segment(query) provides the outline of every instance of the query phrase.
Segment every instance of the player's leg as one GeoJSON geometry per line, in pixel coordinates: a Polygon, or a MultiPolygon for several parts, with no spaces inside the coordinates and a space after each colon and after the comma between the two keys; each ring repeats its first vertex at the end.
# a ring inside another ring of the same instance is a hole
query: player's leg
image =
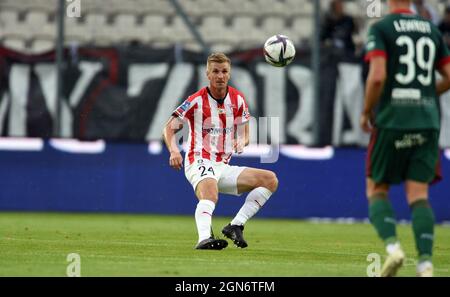
{"type": "Polygon", "coordinates": [[[219,250],[225,248],[228,244],[225,240],[215,239],[211,233],[212,227],[212,217],[218,198],[218,190],[217,181],[213,178],[205,178],[198,183],[196,189],[196,195],[199,200],[195,213],[195,217],[199,239],[196,248],[199,249],[215,249],[219,250]]]}
{"type": "Polygon", "coordinates": [[[390,276],[395,276],[399,268],[402,266],[405,255],[399,244],[396,233],[396,222],[394,212],[391,204],[388,198],[389,185],[384,183],[378,184],[374,182],[371,178],[367,178],[367,195],[369,202],[369,220],[376,230],[380,238],[384,241],[388,255],[381,270],[381,276],[387,277],[390,276]]]}
{"type": "Polygon", "coordinates": [[[407,196],[408,203],[411,209],[412,227],[419,258],[417,269],[417,276],[432,276],[433,272],[433,266],[431,261],[434,237],[434,227],[435,219],[433,211],[429,203],[429,182],[440,180],[439,147],[438,143],[439,137],[439,131],[417,131],[410,137],[417,140],[413,149],[409,166],[406,175],[405,191],[407,196]]]}
{"type": "Polygon", "coordinates": [[[224,172],[224,176],[228,176],[219,181],[219,188],[221,192],[238,195],[245,192],[249,192],[243,205],[237,214],[233,219],[222,231],[223,234],[229,238],[239,247],[243,248],[247,247],[247,243],[244,238],[243,235],[244,224],[259,211],[259,210],[267,201],[276,190],[278,186],[278,180],[276,176],[273,172],[266,170],[251,168],[246,168],[242,169],[242,167],[230,166],[228,172],[224,172]]]}
{"type": "Polygon", "coordinates": [[[206,178],[199,182],[196,188],[196,195],[199,200],[196,209],[195,213],[195,217],[199,239],[198,238],[198,242],[200,242],[211,237],[211,233],[212,217],[216,204],[218,200],[218,196],[217,181],[212,178],[206,178]]]}
{"type": "Polygon", "coordinates": [[[412,213],[412,226],[419,258],[419,262],[417,268],[417,276],[433,276],[433,266],[431,261],[434,236],[434,226],[435,220],[433,211],[428,200],[428,184],[409,180],[405,184],[405,190],[407,194],[408,203],[412,213]]]}
{"type": "Polygon", "coordinates": [[[369,220],[376,230],[379,236],[385,243],[388,256],[382,267],[381,276],[394,276],[403,263],[404,255],[397,238],[395,214],[388,196],[389,189],[389,185],[393,183],[400,183],[403,179],[403,174],[407,161],[405,154],[398,151],[395,146],[396,141],[404,136],[395,131],[384,129],[376,129],[371,136],[366,163],[366,193],[369,204],[369,220]]]}
{"type": "Polygon", "coordinates": [[[387,246],[397,242],[395,214],[388,196],[389,188],[389,184],[401,182],[403,178],[402,174],[402,170],[405,165],[404,159],[395,148],[395,142],[399,136],[394,131],[383,129],[377,129],[371,136],[366,163],[366,194],[369,205],[369,217],[370,221],[375,228],[379,236],[387,246]]]}
{"type": "Polygon", "coordinates": [[[231,225],[243,225],[259,211],[277,189],[278,185],[278,180],[276,176],[272,171],[252,168],[246,168],[239,176],[237,182],[238,194],[249,192],[247,196],[244,204],[235,217],[231,222],[231,225]]]}
{"type": "Polygon", "coordinates": [[[185,173],[186,177],[191,184],[199,201],[195,211],[195,218],[198,234],[198,243],[196,247],[198,249],[221,249],[227,246],[227,242],[224,240],[218,240],[214,239],[211,233],[212,217],[218,198],[218,191],[216,171],[213,164],[208,160],[198,159],[193,163],[185,167],[185,173]]]}
{"type": "Polygon", "coordinates": [[[395,215],[390,201],[388,197],[389,185],[384,183],[376,183],[370,178],[366,178],[366,194],[368,198],[369,208],[369,217],[370,221],[376,230],[379,236],[383,241],[387,245],[391,243],[395,243],[397,240],[395,215]]]}

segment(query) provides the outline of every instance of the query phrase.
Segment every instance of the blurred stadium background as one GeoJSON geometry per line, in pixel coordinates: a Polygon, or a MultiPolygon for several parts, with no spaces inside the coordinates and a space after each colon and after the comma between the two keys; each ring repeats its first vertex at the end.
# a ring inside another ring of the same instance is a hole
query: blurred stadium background
{"type": "MultiPolygon", "coordinates": [[[[226,51],[259,48],[268,36],[285,32],[297,45],[311,41],[313,31],[314,1],[308,0],[249,0],[245,1],[231,0],[178,0],[182,10],[190,19],[205,41],[210,44],[213,51],[226,51]]],[[[155,48],[166,48],[178,44],[184,48],[201,52],[201,47],[171,0],[112,0],[108,1],[94,0],[79,0],[80,8],[80,17],[66,17],[64,21],[66,30],[65,35],[65,45],[86,45],[109,46],[136,41],[155,48]]],[[[55,48],[57,33],[57,11],[58,1],[48,0],[0,0],[1,45],[26,53],[39,53],[55,48]]],[[[367,7],[370,2],[362,0],[344,0],[346,12],[355,18],[361,30],[354,36],[359,42],[365,39],[366,29],[370,22],[376,20],[367,16],[367,7]]],[[[442,17],[447,0],[426,0],[442,17]]],[[[321,0],[322,14],[329,8],[330,0],[321,0]]],[[[382,11],[386,10],[386,1],[381,1],[383,6],[382,11]]],[[[78,1],[66,1],[67,6],[78,1]]]]}
{"type": "MultiPolygon", "coordinates": [[[[26,238],[23,230],[11,231],[25,214],[11,215],[10,212],[49,212],[136,213],[192,216],[197,201],[182,173],[169,169],[168,156],[161,140],[161,129],[174,108],[188,95],[205,84],[204,70],[205,54],[209,51],[223,51],[231,56],[234,66],[232,84],[246,94],[253,118],[276,117],[280,122],[280,136],[261,123],[252,126],[252,143],[243,156],[236,157],[232,163],[274,170],[280,179],[279,191],[257,218],[336,220],[344,223],[367,219],[367,205],[364,193],[364,158],[368,137],[359,129],[358,120],[363,98],[363,84],[366,67],[363,61],[363,48],[367,27],[378,18],[367,16],[369,2],[365,0],[344,1],[344,9],[353,19],[359,29],[351,35],[356,48],[349,52],[330,41],[320,40],[319,16],[323,21],[331,1],[320,1],[320,11],[315,10],[316,2],[309,0],[70,0],[0,0],[0,216],[5,234],[26,238]],[[267,37],[279,33],[287,35],[296,43],[297,55],[294,63],[283,69],[272,68],[263,61],[261,48],[267,37]],[[281,144],[277,163],[260,163],[260,156],[273,146],[257,144],[257,133],[266,134],[274,142],[276,136],[281,144]],[[60,2],[66,4],[61,11],[64,26],[58,26],[60,2]]],[[[448,92],[442,99],[441,161],[444,177],[450,175],[450,97],[448,92]]],[[[449,183],[445,180],[431,189],[431,203],[435,208],[437,221],[444,224],[450,222],[449,183]]],[[[408,221],[410,217],[401,187],[393,187],[392,195],[398,219],[408,221]]],[[[241,207],[241,199],[223,197],[214,213],[219,216],[231,216],[241,207]]],[[[428,2],[441,17],[447,4],[446,0],[432,0],[428,2]]],[[[28,274],[11,268],[4,274],[28,274]]],[[[323,273],[331,275],[340,273],[336,267],[323,273]]],[[[189,237],[196,238],[193,220],[189,237]]],[[[45,215],[35,220],[45,225],[45,215]]],[[[349,267],[347,275],[359,274],[349,267]]],[[[4,248],[12,244],[3,237],[4,248]]],[[[174,274],[150,270],[157,275],[174,274]]],[[[382,13],[386,13],[386,3],[382,1],[382,13]]],[[[110,273],[93,270],[92,274],[110,273]]],[[[192,244],[187,237],[183,243],[192,244]]],[[[64,219],[53,224],[58,226],[64,219]]]]}

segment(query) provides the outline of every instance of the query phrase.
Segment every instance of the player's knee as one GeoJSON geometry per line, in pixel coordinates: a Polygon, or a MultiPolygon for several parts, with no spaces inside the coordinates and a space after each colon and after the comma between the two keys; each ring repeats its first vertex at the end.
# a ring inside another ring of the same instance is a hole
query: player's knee
{"type": "Polygon", "coordinates": [[[366,198],[369,200],[373,195],[374,194],[373,189],[371,189],[367,188],[366,191],[366,198]]]}
{"type": "Polygon", "coordinates": [[[216,190],[212,188],[204,188],[199,191],[199,198],[202,199],[206,199],[211,200],[215,202],[218,200],[218,194],[216,190]]]}
{"type": "Polygon", "coordinates": [[[200,200],[205,199],[210,200],[216,203],[217,203],[218,199],[218,192],[217,187],[213,182],[212,184],[209,180],[205,180],[205,181],[200,182],[196,189],[195,193],[200,200]]]}
{"type": "Polygon", "coordinates": [[[368,180],[366,186],[366,196],[369,201],[375,196],[385,196],[387,197],[389,189],[389,185],[387,184],[378,184],[372,181],[373,180],[368,180]]]}
{"type": "Polygon", "coordinates": [[[277,190],[278,186],[278,179],[275,173],[271,171],[268,171],[264,179],[264,187],[265,187],[273,193],[277,190]]]}

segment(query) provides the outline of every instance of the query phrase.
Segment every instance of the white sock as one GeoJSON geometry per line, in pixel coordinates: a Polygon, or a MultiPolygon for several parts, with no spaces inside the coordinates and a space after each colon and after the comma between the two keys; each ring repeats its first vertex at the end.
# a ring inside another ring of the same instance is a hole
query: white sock
{"type": "Polygon", "coordinates": [[[232,225],[244,225],[247,221],[249,219],[256,214],[259,210],[266,202],[273,193],[266,188],[262,187],[259,187],[252,190],[248,195],[244,204],[239,211],[235,217],[231,222],[232,225]]]}
{"type": "Polygon", "coordinates": [[[211,237],[211,233],[212,215],[215,208],[215,203],[209,200],[200,200],[197,205],[195,213],[195,217],[199,238],[199,242],[206,239],[211,237]]]}

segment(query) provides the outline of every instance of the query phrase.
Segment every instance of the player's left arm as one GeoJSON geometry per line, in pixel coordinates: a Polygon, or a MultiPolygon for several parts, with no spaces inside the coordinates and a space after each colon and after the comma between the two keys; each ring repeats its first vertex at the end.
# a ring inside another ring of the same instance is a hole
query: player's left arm
{"type": "Polygon", "coordinates": [[[364,106],[361,116],[360,121],[361,128],[366,132],[371,132],[373,124],[373,117],[374,119],[373,111],[381,96],[386,78],[386,57],[382,56],[376,56],[371,58],[369,72],[368,77],[366,83],[364,106]]]}
{"type": "Polygon", "coordinates": [[[249,143],[250,136],[249,135],[249,121],[245,123],[237,126],[235,137],[234,147],[234,151],[239,154],[243,152],[244,147],[248,145],[249,143]]]}
{"type": "Polygon", "coordinates": [[[439,80],[436,84],[436,91],[438,96],[446,92],[450,89],[450,62],[448,62],[438,69],[439,73],[442,75],[442,79],[439,80]]]}
{"type": "Polygon", "coordinates": [[[450,89],[450,51],[445,42],[443,38],[441,33],[437,30],[437,34],[439,37],[439,41],[436,52],[437,58],[437,69],[443,78],[436,82],[436,92],[438,96],[444,93],[450,89]]]}
{"type": "Polygon", "coordinates": [[[243,148],[248,145],[250,140],[249,123],[250,115],[247,103],[243,95],[239,95],[238,98],[238,108],[237,117],[235,120],[235,125],[236,129],[235,134],[234,151],[239,154],[243,152],[243,148]]]}
{"type": "Polygon", "coordinates": [[[244,127],[244,134],[245,132],[244,139],[244,147],[248,145],[250,141],[250,137],[249,122],[247,122],[244,127]]]}

